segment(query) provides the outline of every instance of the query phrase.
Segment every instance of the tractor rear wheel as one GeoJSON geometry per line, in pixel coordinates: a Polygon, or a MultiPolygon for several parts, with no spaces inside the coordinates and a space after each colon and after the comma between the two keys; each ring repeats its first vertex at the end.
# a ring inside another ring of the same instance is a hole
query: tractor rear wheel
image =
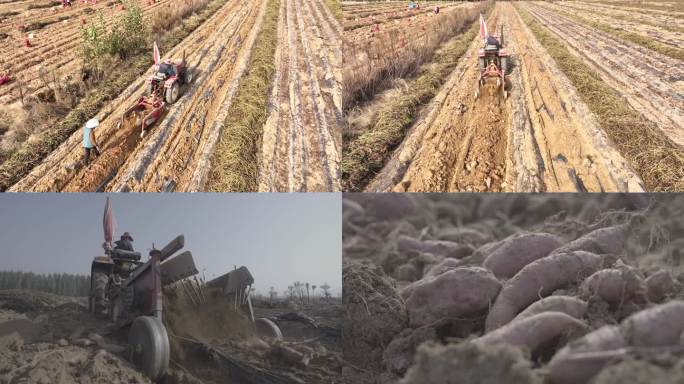
{"type": "Polygon", "coordinates": [[[271,338],[278,340],[282,340],[282,333],[278,326],[272,321],[266,318],[256,318],[255,323],[257,334],[260,336],[271,338]]]}
{"type": "Polygon", "coordinates": [[[172,86],[166,89],[165,99],[167,103],[172,104],[178,99],[179,95],[179,88],[180,88],[177,82],[175,82],[172,86]]]}
{"type": "Polygon", "coordinates": [[[133,303],[133,298],[134,292],[132,286],[128,286],[120,289],[117,297],[111,300],[109,307],[109,315],[112,322],[116,323],[122,319],[126,320],[128,317],[132,307],[133,303]]]}
{"type": "Polygon", "coordinates": [[[92,310],[96,313],[101,313],[105,311],[108,307],[108,302],[106,293],[108,281],[108,277],[105,273],[97,271],[93,271],[91,278],[91,289],[93,293],[93,306],[92,310]]]}
{"type": "Polygon", "coordinates": [[[129,333],[129,343],[131,347],[131,359],[133,364],[153,381],[162,377],[168,369],[170,358],[170,349],[168,335],[164,326],[159,318],[148,316],[140,316],[132,323],[129,333]]]}

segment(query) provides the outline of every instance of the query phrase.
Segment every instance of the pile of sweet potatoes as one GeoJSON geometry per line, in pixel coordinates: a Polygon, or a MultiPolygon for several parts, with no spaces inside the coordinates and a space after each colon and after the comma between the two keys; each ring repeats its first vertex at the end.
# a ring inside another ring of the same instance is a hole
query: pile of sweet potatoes
{"type": "MultiPolygon", "coordinates": [[[[376,265],[376,273],[397,288],[389,297],[402,300],[408,318],[402,330],[395,324],[386,325],[398,330],[385,340],[384,351],[364,377],[354,366],[344,369],[359,383],[436,383],[483,382],[483,371],[491,378],[491,367],[461,364],[443,368],[453,374],[449,377],[422,374],[440,364],[433,358],[444,347],[444,353],[498,355],[488,350],[504,346],[520,350],[525,362],[500,366],[530,369],[531,382],[556,384],[589,383],[604,369],[634,356],[648,360],[666,354],[684,357],[684,269],[680,261],[684,235],[684,197],[672,195],[510,195],[485,197],[474,195],[346,195],[344,202],[343,246],[346,271],[364,264],[376,265]]],[[[347,318],[349,329],[364,328],[365,322],[347,318]]],[[[500,372],[502,383],[511,372],[503,368],[500,372]]],[[[518,356],[505,351],[501,356],[518,356]]],[[[346,349],[345,356],[357,353],[346,349]]]]}

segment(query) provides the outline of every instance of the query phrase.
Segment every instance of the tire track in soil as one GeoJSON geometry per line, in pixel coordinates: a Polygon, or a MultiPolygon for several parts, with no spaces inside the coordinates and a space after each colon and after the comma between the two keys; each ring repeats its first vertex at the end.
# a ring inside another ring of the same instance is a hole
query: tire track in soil
{"type": "MultiPolygon", "coordinates": [[[[500,191],[506,186],[504,179],[510,158],[508,151],[508,129],[512,107],[501,99],[495,87],[487,85],[478,99],[474,98],[478,79],[477,50],[481,44],[478,36],[472,43],[447,82],[428,108],[417,121],[409,134],[383,171],[369,184],[368,191],[416,192],[421,191],[500,191]]],[[[497,4],[488,22],[489,27],[496,26],[497,32],[501,16],[500,6],[497,4]]]]}
{"type": "Polygon", "coordinates": [[[633,108],[658,125],[665,135],[684,149],[684,63],[645,48],[619,40],[604,33],[585,26],[535,5],[525,2],[524,7],[534,18],[565,42],[568,49],[596,71],[606,83],[621,93],[633,108]]]}
{"type": "MultiPolygon", "coordinates": [[[[146,79],[153,73],[153,65],[146,73],[133,83],[114,100],[100,111],[97,116],[101,123],[97,132],[104,155],[97,159],[88,167],[75,171],[68,170],[67,165],[74,164],[82,158],[82,130],[75,132],[40,164],[25,177],[12,187],[9,191],[59,191],[66,188],[68,184],[77,185],[87,184],[94,187],[82,191],[94,191],[103,188],[106,181],[114,176],[112,172],[120,166],[130,152],[129,146],[139,144],[139,130],[126,125],[129,129],[117,129],[117,125],[124,111],[136,102],[144,90],[146,79]],[[101,180],[100,184],[94,181],[101,180]]],[[[237,10],[244,10],[248,4],[230,0],[180,43],[169,51],[164,57],[173,59],[180,58],[185,50],[189,64],[196,69],[191,89],[198,83],[197,79],[206,65],[205,57],[219,46],[222,39],[218,37],[222,35],[235,19],[237,10]]],[[[179,100],[169,110],[174,111],[185,102],[187,89],[179,100]]],[[[167,116],[163,116],[160,122],[152,126],[150,134],[157,130],[167,116]]]]}
{"type": "Polygon", "coordinates": [[[316,13],[314,0],[283,0],[281,4],[278,29],[278,45],[275,56],[276,68],[269,104],[269,115],[264,126],[259,183],[259,191],[339,191],[339,152],[341,145],[338,124],[341,114],[339,107],[341,92],[339,88],[338,58],[341,54],[336,42],[325,39],[325,23],[322,32],[316,24],[316,16],[328,18],[327,24],[331,26],[330,13],[316,13]]]}

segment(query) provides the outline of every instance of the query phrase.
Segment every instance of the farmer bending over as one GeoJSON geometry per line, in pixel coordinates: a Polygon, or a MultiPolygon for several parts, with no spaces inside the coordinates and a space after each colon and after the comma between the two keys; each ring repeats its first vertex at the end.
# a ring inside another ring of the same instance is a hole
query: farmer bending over
{"type": "Polygon", "coordinates": [[[94,151],[96,155],[100,155],[100,151],[98,146],[94,132],[95,128],[99,125],[99,121],[95,118],[94,118],[86,122],[83,132],[84,161],[84,164],[87,165],[90,163],[90,157],[91,151],[94,151]]]}

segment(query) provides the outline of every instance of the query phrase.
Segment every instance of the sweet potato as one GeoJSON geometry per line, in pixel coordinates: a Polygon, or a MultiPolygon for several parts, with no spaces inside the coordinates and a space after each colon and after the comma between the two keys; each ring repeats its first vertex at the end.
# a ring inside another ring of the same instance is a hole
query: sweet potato
{"type": "Polygon", "coordinates": [[[592,253],[581,251],[567,253],[555,254],[537,260],[527,265],[505,284],[490,311],[486,321],[486,330],[491,331],[509,322],[522,310],[541,297],[549,295],[555,290],[571,283],[581,281],[583,277],[593,273],[602,267],[603,257],[592,253]]]}
{"type": "Polygon", "coordinates": [[[514,318],[513,322],[541,313],[549,311],[560,312],[564,313],[578,319],[582,319],[587,310],[587,304],[586,302],[571,296],[553,295],[534,302],[514,318]]]}
{"type": "Polygon", "coordinates": [[[453,269],[436,276],[427,276],[405,288],[409,292],[401,295],[406,297],[406,304],[409,314],[410,324],[415,327],[431,324],[441,319],[448,318],[461,318],[484,311],[488,308],[500,290],[502,286],[492,273],[483,268],[475,267],[465,267],[453,269]]]}
{"type": "Polygon", "coordinates": [[[653,302],[658,302],[678,291],[682,287],[674,277],[671,271],[662,269],[647,277],[645,282],[646,286],[648,299],[653,302]]]}
{"type": "Polygon", "coordinates": [[[509,278],[513,276],[526,265],[536,260],[547,256],[555,249],[562,245],[562,240],[560,237],[546,233],[519,233],[511,236],[503,240],[502,244],[496,248],[493,252],[488,255],[483,264],[484,267],[490,270],[499,278],[509,278]]]}
{"type": "Polygon", "coordinates": [[[587,332],[587,326],[584,322],[564,313],[550,311],[533,315],[520,320],[513,321],[473,341],[480,344],[500,344],[502,343],[524,348],[533,353],[537,352],[538,348],[549,345],[552,341],[557,340],[560,336],[567,335],[579,336],[587,332]]]}
{"type": "Polygon", "coordinates": [[[467,244],[474,247],[478,247],[492,240],[489,234],[484,233],[472,228],[464,227],[446,227],[448,228],[443,228],[437,231],[436,238],[440,240],[445,240],[455,242],[461,244],[467,244]]]}
{"type": "Polygon", "coordinates": [[[418,211],[415,201],[410,195],[404,194],[383,194],[347,193],[344,198],[353,201],[362,206],[368,216],[381,220],[391,221],[405,219],[415,215],[418,211]]]}
{"type": "Polygon", "coordinates": [[[470,255],[474,250],[472,246],[459,244],[454,242],[441,240],[425,240],[421,241],[405,235],[401,235],[398,239],[397,246],[399,252],[414,252],[430,253],[442,257],[459,259],[470,255]]]}
{"type": "Polygon", "coordinates": [[[448,271],[461,267],[463,267],[465,262],[461,260],[450,258],[446,258],[437,264],[432,266],[426,271],[425,276],[437,276],[448,271]]]}
{"type": "Polygon", "coordinates": [[[646,289],[645,284],[642,278],[635,269],[624,265],[617,268],[605,269],[596,272],[587,278],[580,287],[580,297],[586,300],[592,297],[599,297],[608,303],[613,305],[623,303],[623,302],[644,297],[646,289]]]}
{"type": "Polygon", "coordinates": [[[681,334],[684,330],[684,301],[677,300],[638,312],[625,319],[619,326],[605,326],[569,344],[560,350],[549,362],[549,379],[552,384],[582,384],[586,383],[599,372],[602,368],[616,357],[625,355],[626,348],[657,347],[679,347],[681,334]]]}
{"type": "Polygon", "coordinates": [[[583,236],[556,249],[553,253],[564,253],[572,251],[584,251],[599,254],[608,254],[619,255],[623,250],[631,226],[630,222],[619,225],[597,229],[583,236]]]}

